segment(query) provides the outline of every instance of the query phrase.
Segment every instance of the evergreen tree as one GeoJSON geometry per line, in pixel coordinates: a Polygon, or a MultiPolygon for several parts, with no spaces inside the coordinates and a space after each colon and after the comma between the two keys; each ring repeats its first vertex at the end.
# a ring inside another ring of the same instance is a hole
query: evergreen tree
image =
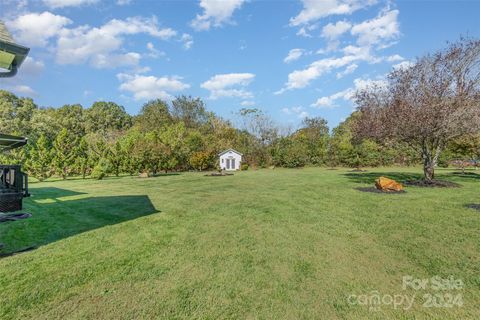
{"type": "Polygon", "coordinates": [[[58,134],[55,139],[53,144],[54,148],[54,153],[53,162],[56,173],[60,175],[65,180],[71,172],[73,168],[75,161],[76,142],[76,138],[69,133],[66,128],[63,128],[58,134]]]}
{"type": "Polygon", "coordinates": [[[51,176],[53,171],[52,168],[52,155],[53,153],[50,144],[45,135],[42,134],[36,142],[31,148],[29,159],[26,162],[26,167],[29,174],[41,181],[45,180],[51,176]]]}
{"type": "Polygon", "coordinates": [[[79,142],[75,149],[75,163],[74,165],[76,173],[81,174],[83,179],[85,179],[87,174],[91,169],[90,164],[89,147],[85,137],[82,137],[79,142]]]}

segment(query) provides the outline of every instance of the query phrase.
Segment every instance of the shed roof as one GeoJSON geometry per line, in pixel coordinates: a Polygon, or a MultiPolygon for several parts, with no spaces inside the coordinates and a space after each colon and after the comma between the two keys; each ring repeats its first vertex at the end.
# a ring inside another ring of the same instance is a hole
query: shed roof
{"type": "Polygon", "coordinates": [[[233,152],[239,154],[241,156],[243,156],[243,154],[231,148],[229,149],[228,149],[218,154],[218,156],[222,156],[224,154],[228,152],[233,152]]]}
{"type": "Polygon", "coordinates": [[[8,150],[20,147],[26,144],[27,142],[27,138],[14,136],[3,134],[0,133],[0,150],[5,151],[3,150],[8,150]]]}

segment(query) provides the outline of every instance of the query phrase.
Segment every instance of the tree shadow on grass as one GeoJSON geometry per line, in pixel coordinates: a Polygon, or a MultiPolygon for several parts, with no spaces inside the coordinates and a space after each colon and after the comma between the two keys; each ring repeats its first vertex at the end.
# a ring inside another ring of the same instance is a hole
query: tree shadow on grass
{"type": "Polygon", "coordinates": [[[1,255],[5,256],[17,251],[48,244],[74,235],[106,226],[120,223],[160,212],[153,205],[147,195],[135,195],[100,197],[85,197],[84,193],[77,192],[70,190],[49,187],[47,188],[34,188],[33,197],[24,200],[24,211],[33,214],[28,219],[0,224],[0,242],[4,246],[0,249],[1,255]]]}
{"type": "Polygon", "coordinates": [[[480,174],[473,172],[468,172],[462,173],[461,171],[448,173],[447,176],[452,177],[460,178],[470,180],[480,180],[480,174]]]}
{"type": "Polygon", "coordinates": [[[392,172],[374,172],[354,173],[350,172],[344,174],[347,178],[356,183],[369,184],[374,184],[376,179],[382,176],[395,180],[402,183],[409,180],[418,180],[424,177],[419,173],[392,172]]]}

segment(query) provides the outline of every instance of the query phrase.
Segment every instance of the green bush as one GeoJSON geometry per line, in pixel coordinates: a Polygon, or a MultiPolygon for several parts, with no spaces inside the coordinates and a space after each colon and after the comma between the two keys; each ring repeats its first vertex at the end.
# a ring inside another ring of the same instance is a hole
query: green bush
{"type": "Polygon", "coordinates": [[[95,179],[101,180],[108,174],[109,168],[109,162],[105,159],[100,159],[96,166],[93,168],[92,172],[91,177],[95,179]]]}
{"type": "Polygon", "coordinates": [[[244,171],[248,170],[249,166],[247,163],[242,163],[241,166],[241,170],[244,171]]]}

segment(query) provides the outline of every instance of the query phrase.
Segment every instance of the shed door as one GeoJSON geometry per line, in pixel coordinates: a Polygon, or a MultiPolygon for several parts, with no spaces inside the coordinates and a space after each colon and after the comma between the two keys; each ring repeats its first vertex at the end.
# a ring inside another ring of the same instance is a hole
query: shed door
{"type": "Polygon", "coordinates": [[[226,159],[226,169],[230,169],[230,159],[226,159]]]}
{"type": "Polygon", "coordinates": [[[236,169],[235,162],[235,158],[232,158],[231,161],[231,165],[232,169],[236,169]]]}

